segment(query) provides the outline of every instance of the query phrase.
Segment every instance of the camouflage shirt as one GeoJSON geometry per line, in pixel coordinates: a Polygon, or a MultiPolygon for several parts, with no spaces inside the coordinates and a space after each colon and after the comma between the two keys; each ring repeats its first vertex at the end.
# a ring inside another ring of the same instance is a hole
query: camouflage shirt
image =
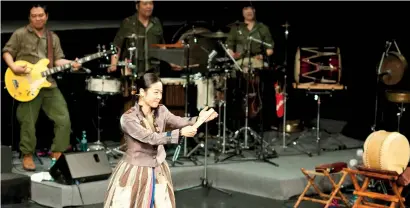
{"type": "Polygon", "coordinates": [[[163,36],[163,28],[158,18],[154,17],[151,17],[148,25],[146,28],[138,19],[138,15],[137,13],[125,19],[124,19],[117,33],[113,42],[116,47],[120,48],[122,52],[120,59],[129,58],[130,56],[130,51],[127,49],[131,47],[135,47],[138,49],[133,52],[133,63],[137,65],[138,75],[153,68],[157,72],[159,64],[153,63],[149,55],[148,50],[151,44],[164,44],[165,42],[163,36]],[[134,34],[135,39],[129,38],[134,34]]]}
{"type": "MultiPolygon", "coordinates": [[[[47,37],[45,32],[41,38],[36,34],[31,26],[27,25],[16,30],[12,35],[4,47],[2,52],[9,52],[15,61],[22,60],[29,62],[33,64],[37,63],[40,59],[47,58],[47,37]]],[[[65,56],[61,47],[59,38],[56,34],[52,32],[53,45],[54,61],[65,58],[65,56]]],[[[57,85],[54,79],[50,75],[47,79],[52,85],[52,87],[56,87],[57,85]]]]}
{"type": "MultiPolygon", "coordinates": [[[[247,50],[249,46],[249,42],[248,37],[251,36],[254,38],[262,41],[272,45],[272,47],[265,47],[265,49],[269,49],[269,48],[273,49],[274,45],[274,42],[268,27],[264,23],[256,22],[251,32],[247,27],[247,25],[243,23],[239,23],[238,25],[232,27],[228,35],[227,42],[227,47],[233,51],[241,53],[243,56],[247,50]]],[[[253,41],[251,43],[251,55],[257,55],[262,54],[262,49],[261,44],[253,41]]]]}

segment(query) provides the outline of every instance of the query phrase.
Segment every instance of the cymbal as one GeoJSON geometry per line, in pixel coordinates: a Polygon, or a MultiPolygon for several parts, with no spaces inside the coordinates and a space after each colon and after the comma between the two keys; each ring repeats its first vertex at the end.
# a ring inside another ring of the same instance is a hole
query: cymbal
{"type": "Polygon", "coordinates": [[[190,30],[183,34],[187,35],[185,36],[198,35],[204,33],[204,31],[200,29],[193,29],[191,30],[190,30]]]}
{"type": "Polygon", "coordinates": [[[228,34],[224,33],[220,31],[213,33],[205,33],[201,34],[201,36],[211,38],[224,38],[228,37],[228,34]]]}
{"type": "Polygon", "coordinates": [[[242,25],[246,24],[245,23],[237,21],[234,22],[227,25],[225,26],[228,27],[232,27],[242,25]]]}
{"type": "Polygon", "coordinates": [[[152,47],[167,48],[182,48],[185,46],[182,43],[182,41],[178,41],[177,43],[171,44],[151,44],[152,47]]]}
{"type": "Polygon", "coordinates": [[[387,57],[384,58],[381,69],[381,73],[388,73],[382,77],[382,80],[384,84],[389,85],[394,85],[401,81],[402,78],[405,70],[407,69],[408,65],[406,60],[404,56],[403,56],[399,53],[394,51],[390,51],[392,52],[389,52],[387,57]]]}
{"type": "Polygon", "coordinates": [[[398,103],[410,103],[410,91],[401,91],[388,90],[386,91],[386,95],[387,99],[391,102],[398,103]]]}

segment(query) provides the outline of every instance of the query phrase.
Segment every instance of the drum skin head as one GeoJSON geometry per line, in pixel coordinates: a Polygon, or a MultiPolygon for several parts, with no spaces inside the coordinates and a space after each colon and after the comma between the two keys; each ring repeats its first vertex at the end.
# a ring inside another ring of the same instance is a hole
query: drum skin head
{"type": "Polygon", "coordinates": [[[408,164],[410,156],[410,146],[408,141],[406,137],[401,134],[397,132],[389,132],[382,130],[371,133],[366,140],[364,144],[363,162],[365,166],[369,168],[383,170],[394,171],[400,174],[405,170],[408,164]]]}

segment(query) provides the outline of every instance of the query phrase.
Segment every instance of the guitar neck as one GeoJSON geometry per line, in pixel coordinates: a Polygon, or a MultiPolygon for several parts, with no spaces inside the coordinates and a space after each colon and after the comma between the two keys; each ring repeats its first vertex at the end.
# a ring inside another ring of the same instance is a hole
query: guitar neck
{"type": "MultiPolygon", "coordinates": [[[[68,64],[67,64],[51,68],[41,73],[42,76],[45,77],[53,74],[56,73],[60,72],[72,67],[71,63],[70,63],[68,64]]],[[[82,64],[89,61],[102,57],[107,52],[99,52],[82,58],[77,60],[78,63],[82,64]]]]}

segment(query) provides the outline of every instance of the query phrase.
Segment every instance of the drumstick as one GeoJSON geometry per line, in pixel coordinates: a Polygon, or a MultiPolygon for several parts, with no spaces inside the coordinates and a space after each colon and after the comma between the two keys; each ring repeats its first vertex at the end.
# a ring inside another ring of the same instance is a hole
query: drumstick
{"type": "Polygon", "coordinates": [[[209,118],[212,114],[213,113],[215,112],[213,108],[210,109],[206,111],[205,110],[205,115],[203,117],[199,117],[195,124],[194,123],[193,127],[198,128],[209,118]]]}

